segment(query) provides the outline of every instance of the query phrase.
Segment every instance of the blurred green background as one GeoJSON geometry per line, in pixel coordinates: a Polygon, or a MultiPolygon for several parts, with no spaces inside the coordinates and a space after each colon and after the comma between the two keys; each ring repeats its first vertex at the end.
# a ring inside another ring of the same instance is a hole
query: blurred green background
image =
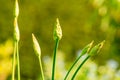
{"type": "MultiPolygon", "coordinates": [[[[70,67],[69,66],[75,59],[78,54],[76,53],[79,51],[86,45],[92,41],[93,40],[94,40],[96,44],[102,41],[102,40],[106,40],[106,42],[101,52],[91,60],[95,61],[98,65],[102,65],[105,64],[107,60],[112,59],[116,60],[120,65],[120,0],[55,0],[19,0],[19,4],[20,12],[18,21],[20,32],[20,41],[19,45],[21,74],[22,80],[35,80],[36,78],[39,74],[40,73],[39,68],[38,60],[34,52],[32,47],[32,43],[31,34],[34,33],[38,40],[41,47],[42,55],[42,59],[47,56],[52,57],[53,50],[54,46],[53,34],[53,30],[56,19],[57,18],[59,18],[63,33],[63,36],[60,42],[59,49],[62,53],[64,56],[64,61],[66,65],[64,65],[68,68],[70,67]]],[[[13,52],[13,22],[14,18],[13,14],[14,4],[14,0],[0,0],[0,53],[0,66],[1,66],[3,62],[3,65],[5,60],[9,62],[11,60],[13,52]]],[[[2,73],[2,71],[4,71],[2,67],[0,67],[1,71],[0,75],[5,76],[1,74],[7,74],[7,72],[2,73]]]]}

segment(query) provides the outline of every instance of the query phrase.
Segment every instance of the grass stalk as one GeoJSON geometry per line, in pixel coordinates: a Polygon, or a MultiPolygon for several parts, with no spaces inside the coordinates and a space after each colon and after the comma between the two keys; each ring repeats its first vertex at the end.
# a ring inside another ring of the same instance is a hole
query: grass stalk
{"type": "Polygon", "coordinates": [[[45,80],[43,71],[41,58],[39,55],[39,63],[41,71],[42,79],[43,80],[45,80]]]}
{"type": "Polygon", "coordinates": [[[17,64],[18,76],[18,80],[20,80],[20,64],[19,55],[18,42],[16,42],[16,47],[17,59],[17,64]]]}
{"type": "Polygon", "coordinates": [[[71,71],[77,62],[78,62],[82,55],[80,55],[74,62],[68,71],[64,79],[65,80],[66,80],[71,71]]]}
{"type": "Polygon", "coordinates": [[[94,41],[92,41],[92,42],[85,46],[82,50],[79,57],[76,59],[68,71],[64,79],[65,80],[66,80],[71,71],[75,65],[83,55],[89,52],[92,46],[94,41]]]}
{"type": "Polygon", "coordinates": [[[42,66],[41,55],[41,51],[40,46],[36,38],[32,32],[32,34],[33,46],[33,48],[37,57],[38,57],[39,61],[40,68],[41,72],[42,80],[44,80],[44,75],[42,66]]]}
{"type": "Polygon", "coordinates": [[[74,79],[78,72],[86,61],[91,57],[89,56],[87,56],[79,66],[76,70],[71,79],[71,80],[75,80],[74,79]]]}
{"type": "Polygon", "coordinates": [[[14,51],[13,55],[12,68],[12,80],[16,80],[14,79],[15,77],[15,70],[16,58],[16,41],[14,44],[14,51]]]}
{"type": "Polygon", "coordinates": [[[56,55],[58,47],[59,41],[59,39],[56,39],[55,41],[55,45],[53,58],[53,62],[52,73],[52,80],[54,80],[55,72],[56,59],[56,55]]]}
{"type": "Polygon", "coordinates": [[[56,20],[56,23],[54,28],[53,37],[55,41],[55,45],[53,55],[53,60],[52,73],[52,80],[54,80],[55,76],[54,78],[55,74],[55,70],[56,60],[56,55],[59,43],[60,39],[61,41],[62,35],[62,31],[59,21],[58,17],[56,20]]]}
{"type": "Polygon", "coordinates": [[[15,66],[16,58],[17,58],[17,67],[18,73],[17,71],[18,77],[18,79],[16,80],[20,80],[20,67],[19,54],[18,44],[20,39],[20,35],[17,21],[18,19],[19,11],[18,0],[15,0],[15,6],[14,13],[15,11],[14,16],[14,48],[13,61],[12,68],[13,66],[12,75],[12,80],[15,80],[15,70],[16,64],[15,66]],[[16,56],[17,54],[17,57],[16,56]]]}

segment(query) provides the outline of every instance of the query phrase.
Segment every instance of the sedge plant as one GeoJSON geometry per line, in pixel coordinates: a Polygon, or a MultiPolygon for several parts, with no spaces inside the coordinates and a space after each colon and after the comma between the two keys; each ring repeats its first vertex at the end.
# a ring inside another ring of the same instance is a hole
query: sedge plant
{"type": "Polygon", "coordinates": [[[59,43],[59,42],[62,37],[62,32],[61,28],[58,17],[56,20],[56,24],[55,24],[53,37],[55,41],[55,45],[54,49],[53,60],[52,73],[52,80],[54,80],[55,73],[55,69],[56,59],[56,55],[59,43]]]}
{"type": "Polygon", "coordinates": [[[79,56],[74,62],[68,71],[64,79],[65,80],[66,80],[71,71],[76,64],[85,53],[89,52],[89,50],[90,50],[92,46],[94,41],[91,42],[91,43],[84,47],[79,56]]]}
{"type": "Polygon", "coordinates": [[[81,64],[80,63],[78,67],[75,71],[75,72],[72,77],[71,80],[75,80],[74,79],[78,72],[86,61],[91,57],[97,54],[101,49],[105,41],[106,40],[103,41],[92,48],[88,53],[84,60],[83,60],[81,64]]]}
{"type": "MultiPolygon", "coordinates": [[[[18,44],[20,39],[20,35],[18,25],[18,19],[19,11],[18,0],[15,0],[15,4],[14,17],[14,51],[13,56],[12,71],[12,80],[15,80],[15,74],[16,60],[17,58],[17,75],[18,73],[17,78],[18,76],[17,80],[20,80],[20,68],[19,53],[18,44]]],[[[99,52],[103,45],[105,41],[103,41],[92,48],[93,42],[95,41],[92,41],[92,42],[84,47],[81,52],[79,56],[74,62],[72,66],[70,68],[65,76],[64,80],[66,80],[68,77],[70,73],[73,68],[77,63],[80,59],[81,57],[87,53],[87,55],[83,61],[79,64],[77,68],[73,74],[73,77],[72,75],[71,80],[75,80],[74,79],[76,76],[78,72],[86,61],[91,57],[95,55],[99,52]]],[[[55,45],[53,54],[53,58],[52,73],[52,80],[55,80],[55,71],[56,59],[57,51],[59,43],[60,39],[61,41],[62,35],[62,31],[59,21],[58,17],[56,20],[56,24],[55,24],[53,36],[55,41],[55,45]]],[[[39,60],[40,69],[41,71],[42,80],[45,80],[42,66],[41,55],[41,50],[38,42],[35,36],[34,35],[33,33],[32,35],[33,44],[33,48],[35,52],[35,53],[37,56],[39,60]]]]}
{"type": "Polygon", "coordinates": [[[20,39],[20,35],[17,21],[18,19],[19,11],[18,0],[15,0],[15,4],[14,17],[14,50],[13,57],[12,70],[12,80],[15,80],[15,74],[16,60],[16,54],[17,56],[17,70],[18,74],[17,72],[18,76],[18,80],[20,80],[20,66],[19,55],[18,44],[20,39]]]}
{"type": "MultiPolygon", "coordinates": [[[[87,55],[83,61],[82,60],[81,64],[79,64],[77,69],[75,71],[72,77],[71,76],[71,80],[75,80],[74,79],[76,76],[78,72],[82,67],[87,60],[91,57],[95,55],[99,52],[103,45],[105,41],[106,40],[103,41],[92,48],[93,44],[94,41],[93,41],[89,44],[84,47],[81,52],[79,56],[74,62],[72,66],[70,68],[65,76],[64,80],[67,80],[68,76],[73,68],[77,63],[80,59],[81,57],[87,53],[87,55]]],[[[58,18],[56,20],[56,26],[54,28],[54,37],[53,35],[55,42],[55,44],[53,56],[53,60],[52,73],[52,79],[50,80],[55,80],[55,72],[56,58],[57,51],[60,39],[62,38],[62,32],[60,24],[58,18]]],[[[33,47],[35,51],[35,52],[39,59],[40,67],[42,75],[42,80],[44,80],[44,76],[42,67],[41,58],[41,52],[40,47],[37,40],[33,34],[32,35],[33,43],[33,47]]]]}
{"type": "Polygon", "coordinates": [[[41,55],[41,50],[38,42],[35,36],[34,35],[33,33],[32,35],[33,44],[33,48],[35,52],[35,53],[39,60],[39,63],[41,72],[42,80],[44,80],[44,75],[42,66],[41,55]]]}

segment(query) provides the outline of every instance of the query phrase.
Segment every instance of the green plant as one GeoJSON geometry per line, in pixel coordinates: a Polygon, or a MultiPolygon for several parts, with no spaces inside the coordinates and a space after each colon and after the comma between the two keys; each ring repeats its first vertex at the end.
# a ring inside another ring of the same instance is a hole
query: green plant
{"type": "Polygon", "coordinates": [[[18,80],[20,80],[20,66],[19,55],[18,44],[20,39],[20,35],[18,27],[18,23],[17,23],[19,12],[18,0],[15,0],[15,12],[14,17],[15,15],[14,20],[14,48],[13,61],[13,65],[12,76],[12,80],[16,80],[14,79],[15,77],[15,68],[16,64],[15,66],[16,62],[15,64],[16,55],[17,53],[17,64],[18,76],[18,80]]]}
{"type": "MultiPolygon", "coordinates": [[[[79,64],[79,65],[72,77],[71,80],[75,80],[74,79],[78,72],[86,61],[91,57],[95,55],[99,52],[103,45],[105,41],[106,40],[103,41],[92,48],[93,43],[94,41],[91,42],[91,43],[84,47],[80,55],[75,61],[71,67],[68,71],[68,72],[65,77],[64,80],[66,80],[70,72],[78,61],[79,61],[81,57],[87,53],[87,55],[85,59],[80,63],[82,64],[79,64]]],[[[53,61],[52,74],[52,80],[56,79],[55,78],[55,70],[56,58],[57,50],[59,42],[62,37],[62,32],[58,18],[57,17],[56,23],[56,27],[54,29],[54,35],[55,45],[53,57],[53,61]]],[[[34,48],[35,52],[40,52],[39,49],[38,45],[36,45],[36,48],[34,48]]],[[[34,43],[37,42],[35,43],[38,44],[37,40],[33,40],[34,43]]],[[[42,73],[43,75],[43,72],[42,73]]]]}
{"type": "Polygon", "coordinates": [[[36,54],[39,60],[40,67],[42,76],[42,80],[44,80],[44,76],[43,71],[41,59],[41,52],[39,44],[35,36],[34,35],[33,33],[32,35],[33,43],[33,47],[36,54]]]}
{"type": "Polygon", "coordinates": [[[90,57],[95,55],[95,54],[99,52],[103,45],[105,41],[106,40],[103,41],[97,45],[93,47],[90,51],[90,53],[89,51],[87,56],[79,66],[72,77],[72,80],[73,80],[78,72],[82,66],[90,57]]]}
{"type": "MultiPolygon", "coordinates": [[[[103,45],[105,41],[103,41],[92,48],[93,42],[93,40],[91,43],[84,47],[80,55],[75,61],[71,67],[68,71],[68,72],[65,77],[64,80],[66,80],[69,74],[75,65],[80,59],[81,57],[87,53],[87,55],[84,60],[80,63],[78,67],[75,71],[75,72],[72,77],[71,80],[75,80],[74,79],[78,72],[86,61],[91,57],[95,55],[99,52],[103,45]]],[[[20,65],[19,56],[18,45],[20,38],[20,36],[18,27],[17,18],[18,20],[19,11],[18,0],[15,0],[15,11],[14,26],[14,47],[13,62],[13,67],[12,76],[12,80],[15,80],[15,66],[16,52],[17,54],[17,62],[18,76],[18,80],[20,80],[20,65]]],[[[60,39],[62,38],[62,32],[60,24],[58,18],[56,20],[56,24],[55,24],[53,36],[55,41],[55,45],[54,49],[53,58],[52,75],[52,80],[56,79],[55,78],[55,71],[56,59],[57,51],[60,39]]],[[[33,46],[35,53],[37,56],[39,60],[40,70],[41,70],[42,80],[46,79],[44,77],[44,75],[42,66],[41,55],[41,50],[38,42],[35,36],[33,35],[35,34],[32,34],[33,46]]]]}
{"type": "Polygon", "coordinates": [[[91,43],[84,47],[79,57],[75,60],[73,64],[68,71],[64,79],[65,80],[66,80],[70,72],[73,68],[75,65],[79,60],[85,53],[89,52],[89,50],[90,50],[92,46],[94,41],[91,42],[91,43]]]}
{"type": "Polygon", "coordinates": [[[55,41],[55,45],[53,58],[53,62],[52,75],[52,80],[54,80],[55,71],[56,57],[57,50],[59,42],[59,41],[62,37],[62,32],[58,18],[57,17],[56,24],[56,25],[54,29],[54,36],[53,36],[55,41]]]}

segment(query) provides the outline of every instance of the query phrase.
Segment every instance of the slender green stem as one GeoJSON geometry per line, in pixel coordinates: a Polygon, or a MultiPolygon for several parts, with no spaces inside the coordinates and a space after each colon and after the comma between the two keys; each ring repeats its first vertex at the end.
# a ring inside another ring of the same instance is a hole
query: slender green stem
{"type": "Polygon", "coordinates": [[[76,70],[71,79],[72,80],[74,80],[75,77],[78,72],[83,65],[89,58],[91,56],[87,56],[84,60],[79,66],[76,70]]]}
{"type": "Polygon", "coordinates": [[[60,39],[56,39],[55,41],[55,45],[53,58],[53,62],[52,73],[52,80],[54,80],[55,73],[55,69],[56,59],[56,53],[58,48],[59,40],[60,39]]]}
{"type": "Polygon", "coordinates": [[[74,62],[67,73],[64,79],[65,80],[66,80],[69,74],[75,65],[81,57],[83,55],[80,55],[74,62]]]}
{"type": "Polygon", "coordinates": [[[13,55],[12,68],[12,80],[16,80],[14,79],[15,77],[15,68],[16,56],[16,41],[14,44],[14,51],[13,55]]]}
{"type": "Polygon", "coordinates": [[[41,71],[42,79],[43,80],[44,80],[44,76],[43,71],[42,64],[40,56],[39,57],[39,62],[41,71]]]}
{"type": "Polygon", "coordinates": [[[16,48],[17,58],[17,63],[18,75],[18,80],[20,80],[20,66],[19,55],[18,42],[17,40],[16,44],[16,48]]]}

